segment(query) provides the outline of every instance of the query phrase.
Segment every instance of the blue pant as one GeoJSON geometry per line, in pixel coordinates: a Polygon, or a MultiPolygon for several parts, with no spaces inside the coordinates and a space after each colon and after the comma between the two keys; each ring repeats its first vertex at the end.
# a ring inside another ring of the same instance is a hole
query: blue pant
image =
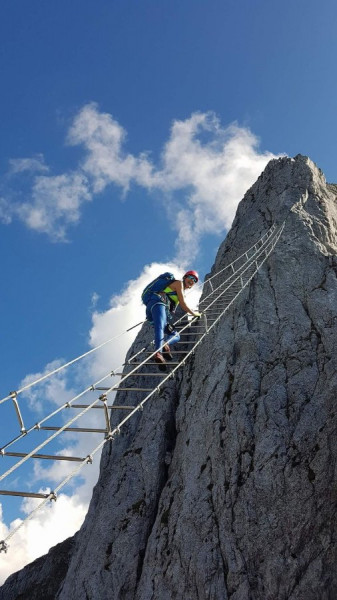
{"type": "MultiPolygon", "coordinates": [[[[165,328],[167,324],[167,319],[166,306],[154,299],[153,301],[148,302],[146,309],[146,315],[148,320],[153,323],[155,336],[155,349],[157,350],[164,344],[165,340],[165,328]]],[[[173,333],[167,336],[166,343],[169,345],[176,343],[180,340],[180,335],[175,330],[173,333]]]]}

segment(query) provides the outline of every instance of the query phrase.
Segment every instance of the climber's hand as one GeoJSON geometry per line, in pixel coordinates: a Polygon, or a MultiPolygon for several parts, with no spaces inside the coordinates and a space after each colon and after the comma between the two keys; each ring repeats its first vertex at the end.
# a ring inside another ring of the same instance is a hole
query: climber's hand
{"type": "Polygon", "coordinates": [[[195,311],[193,315],[195,317],[199,319],[201,318],[202,315],[203,314],[197,311],[195,311]]]}

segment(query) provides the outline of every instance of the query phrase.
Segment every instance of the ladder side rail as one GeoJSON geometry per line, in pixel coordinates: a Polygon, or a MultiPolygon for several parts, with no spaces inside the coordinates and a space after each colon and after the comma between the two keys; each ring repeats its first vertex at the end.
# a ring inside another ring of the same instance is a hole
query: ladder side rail
{"type": "MultiPolygon", "coordinates": [[[[202,299],[201,303],[205,302],[208,298],[224,285],[234,277],[236,273],[237,273],[247,265],[247,263],[251,263],[255,259],[258,254],[259,256],[261,252],[272,236],[272,233],[267,240],[257,249],[256,250],[252,256],[235,271],[224,281],[220,284],[219,285],[218,287],[214,288],[212,292],[202,299]]],[[[213,277],[217,276],[221,271],[217,272],[213,277]]],[[[251,247],[254,248],[255,246],[251,247]]]]}
{"type": "MultiPolygon", "coordinates": [[[[68,427],[75,422],[80,418],[87,412],[96,404],[100,402],[100,398],[97,398],[86,408],[76,415],[66,423],[57,431],[37,446],[23,458],[15,464],[13,466],[0,476],[0,482],[26,462],[32,455],[37,453],[44,447],[53,440],[59,435],[68,427]]],[[[35,427],[38,429],[38,425],[35,427]]]]}
{"type": "Polygon", "coordinates": [[[104,381],[109,377],[111,377],[111,371],[109,373],[82,391],[77,395],[44,417],[37,423],[36,423],[4,445],[0,448],[0,452],[5,449],[9,447],[18,441],[25,437],[44,423],[48,420],[56,415],[63,410],[71,407],[74,402],[79,399],[84,395],[95,388],[95,386],[104,381]]]}
{"type": "Polygon", "coordinates": [[[83,358],[91,354],[104,346],[109,343],[121,337],[131,330],[143,324],[144,321],[132,326],[123,332],[113,337],[94,348],[88,351],[66,363],[46,374],[34,381],[13,392],[10,392],[10,394],[0,400],[0,405],[13,397],[13,394],[19,395],[28,389],[50,377],[82,359],[83,358]]]}
{"type": "MultiPolygon", "coordinates": [[[[90,385],[90,387],[70,401],[52,413],[39,423],[45,422],[49,418],[54,415],[61,410],[67,407],[82,395],[94,387],[90,385]]],[[[125,375],[119,383],[119,385],[138,370],[143,364],[152,359],[156,352],[155,350],[149,357],[138,365],[129,373],[125,375]]],[[[237,276],[232,282],[232,284],[225,289],[216,299],[223,295],[235,282],[238,278],[237,276]]],[[[250,263],[251,261],[256,259],[255,254],[259,254],[260,255],[263,249],[261,245],[261,247],[257,253],[254,254],[248,262],[250,263]]],[[[30,432],[36,429],[36,424],[34,426],[22,434],[22,436],[27,435],[28,431],[30,432]]],[[[207,306],[205,310],[207,310],[214,304],[215,300],[207,306]]],[[[181,331],[188,328],[192,324],[189,322],[181,331]]],[[[108,391],[109,393],[115,386],[115,385],[110,387],[108,391]]],[[[5,448],[10,446],[13,441],[3,447],[5,448]]],[[[108,375],[100,380],[100,382],[108,377],[108,375]]],[[[165,342],[161,348],[165,345],[165,342]]],[[[248,267],[246,267],[245,272],[248,267]]]]}
{"type": "Polygon", "coordinates": [[[262,240],[263,240],[266,235],[271,235],[276,225],[274,223],[265,234],[264,234],[249,248],[233,261],[225,267],[216,273],[211,277],[205,281],[203,285],[204,285],[209,282],[215,277],[227,269],[232,268],[232,267],[235,263],[243,258],[247,252],[250,252],[250,250],[255,249],[255,245],[261,241],[262,240]]]}
{"type": "MultiPolygon", "coordinates": [[[[126,333],[138,326],[142,325],[145,321],[139,323],[132,326],[125,331],[118,335],[113,337],[94,348],[64,364],[48,373],[42,376],[36,380],[22,387],[14,392],[10,392],[10,394],[0,400],[0,405],[6,401],[12,398],[13,400],[13,393],[16,396],[22,393],[28,389],[66,368],[70,366],[76,362],[89,355],[114,340],[122,336],[126,333]]],[[[248,249],[248,250],[238,257],[229,265],[228,265],[214,275],[205,282],[203,282],[202,287],[207,283],[217,276],[222,272],[231,267],[250,251],[250,250],[254,248],[255,244],[248,249]]],[[[260,240],[264,238],[266,234],[264,234],[260,240]]],[[[272,230],[273,225],[268,232],[272,230]]],[[[20,428],[24,428],[22,424],[20,428]]]]}
{"type": "MultiPolygon", "coordinates": [[[[57,498],[57,492],[65,485],[82,469],[85,464],[92,463],[92,458],[104,445],[108,441],[112,441],[115,435],[119,433],[122,426],[137,412],[142,409],[147,400],[158,391],[166,381],[168,381],[179,368],[184,365],[187,360],[195,351],[196,347],[200,345],[205,337],[216,324],[255,275],[267,259],[275,246],[283,230],[284,223],[274,241],[271,245],[269,253],[265,256],[259,266],[256,262],[256,268],[235,296],[224,309],[223,311],[209,327],[200,339],[196,342],[194,346],[186,355],[183,359],[163,381],[145,398],[139,403],[131,413],[120,422],[98,446],[92,450],[91,454],[87,456],[85,460],[64,479],[43,501],[43,502],[36,507],[16,529],[12,530],[5,540],[0,540],[0,551],[7,551],[7,543],[12,536],[39,510],[50,500],[57,498]]],[[[98,398],[92,405],[99,401],[98,398]]]]}
{"type": "Polygon", "coordinates": [[[251,257],[251,260],[247,261],[248,263],[244,270],[240,272],[222,292],[204,309],[202,310],[205,312],[227,291],[238,281],[239,281],[242,276],[262,254],[263,254],[270,243],[270,239],[269,239],[265,246],[261,247],[258,252],[258,256],[255,255],[251,257]]]}

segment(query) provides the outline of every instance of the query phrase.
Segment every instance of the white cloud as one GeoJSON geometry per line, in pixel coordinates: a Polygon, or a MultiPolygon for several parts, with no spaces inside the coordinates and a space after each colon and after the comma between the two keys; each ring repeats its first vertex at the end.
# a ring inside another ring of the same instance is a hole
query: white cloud
{"type": "MultiPolygon", "coordinates": [[[[59,406],[69,401],[73,394],[73,390],[69,388],[69,383],[67,379],[67,375],[65,371],[61,371],[55,374],[52,378],[48,378],[36,385],[31,387],[23,392],[24,397],[27,401],[30,408],[38,414],[46,414],[50,402],[53,406],[59,406]]],[[[27,375],[20,383],[20,389],[36,381],[42,377],[60,367],[66,361],[59,359],[55,359],[46,365],[42,372],[34,373],[27,375]]]]}
{"type": "Polygon", "coordinates": [[[10,159],[9,161],[10,169],[9,174],[13,175],[14,174],[25,172],[35,173],[38,172],[49,172],[49,167],[45,164],[43,155],[39,154],[34,158],[26,158],[10,159]]]}
{"type": "Polygon", "coordinates": [[[222,128],[219,121],[213,113],[196,113],[184,121],[175,121],[172,127],[171,134],[162,154],[163,168],[157,175],[157,185],[168,191],[186,190],[184,201],[171,204],[172,220],[178,232],[177,246],[177,260],[184,262],[197,254],[201,235],[207,233],[219,233],[230,227],[239,202],[248,188],[252,185],[266,165],[275,156],[268,152],[258,153],[258,139],[247,129],[234,124],[226,128],[222,128]]]}
{"type": "Polygon", "coordinates": [[[113,183],[127,191],[132,180],[146,187],[151,187],[153,167],[144,154],[137,157],[123,152],[122,147],[126,139],[126,133],[122,126],[107,113],[99,113],[96,104],[92,103],[84,107],[75,118],[68,135],[68,143],[72,145],[83,145],[87,152],[87,156],[81,166],[84,172],[92,178],[94,193],[102,191],[108,184],[113,183]]]}
{"type": "Polygon", "coordinates": [[[94,309],[96,306],[100,298],[99,294],[97,292],[93,292],[91,296],[91,309],[94,309]]]}
{"type": "Polygon", "coordinates": [[[40,233],[46,233],[52,241],[63,242],[67,240],[67,230],[70,225],[75,225],[80,219],[80,209],[82,204],[92,199],[87,180],[81,171],[57,176],[35,176],[31,192],[31,200],[26,202],[16,202],[10,201],[5,198],[0,198],[0,220],[5,224],[10,224],[15,217],[22,221],[27,227],[40,233]]]}
{"type": "MultiPolygon", "coordinates": [[[[1,553],[0,568],[0,585],[12,573],[24,567],[27,563],[48,552],[49,548],[75,533],[81,525],[87,510],[87,504],[83,503],[76,494],[70,497],[61,493],[56,502],[48,503],[10,539],[8,553],[1,553]]],[[[19,526],[21,520],[17,519],[11,523],[10,529],[4,524],[2,514],[2,507],[0,503],[0,540],[5,539],[11,529],[19,526]]],[[[40,501],[33,499],[25,499],[23,503],[23,509],[26,514],[30,513],[40,501]]]]}
{"type": "MultiPolygon", "coordinates": [[[[56,176],[35,176],[31,194],[31,200],[13,207],[8,204],[0,209],[0,219],[9,224],[12,215],[16,215],[31,229],[48,234],[55,241],[65,241],[68,227],[77,223],[80,219],[82,205],[111,184],[119,186],[125,195],[133,183],[150,191],[159,191],[170,196],[170,202],[164,201],[172,227],[177,233],[176,248],[177,252],[176,261],[184,262],[197,254],[201,235],[222,232],[231,225],[238,204],[245,192],[254,182],[269,160],[276,157],[272,153],[258,151],[259,140],[250,130],[234,123],[224,128],[214,113],[194,113],[188,119],[173,122],[168,141],[164,144],[159,166],[150,160],[148,153],[144,152],[137,156],[125,151],[126,131],[110,114],[100,112],[96,104],[91,103],[84,106],[75,117],[68,133],[67,140],[69,144],[81,146],[85,152],[85,156],[78,168],[71,172],[56,176]]],[[[17,173],[32,166],[46,168],[41,157],[36,159],[17,159],[12,162],[17,173]]]]}
{"type": "Polygon", "coordinates": [[[87,158],[82,164],[83,171],[92,178],[94,191],[101,191],[110,183],[120,185],[126,192],[133,181],[149,190],[158,189],[171,194],[171,203],[165,202],[173,228],[178,231],[176,261],[185,262],[197,254],[200,238],[204,233],[218,233],[229,227],[234,217],[238,203],[246,191],[254,182],[268,162],[276,156],[269,152],[259,153],[258,148],[258,139],[249,129],[233,124],[223,129],[214,113],[196,113],[184,121],[174,121],[169,139],[163,149],[160,168],[156,169],[145,153],[139,157],[124,153],[122,148],[126,138],[126,131],[108,114],[99,112],[96,105],[90,104],[83,108],[76,118],[69,134],[69,142],[73,144],[83,144],[87,152],[87,158]],[[175,199],[174,192],[184,192],[184,199],[175,199]]]}
{"type": "Polygon", "coordinates": [[[4,198],[0,197],[0,222],[1,222],[5,225],[9,225],[12,221],[12,217],[10,205],[8,201],[4,198]]]}
{"type": "Polygon", "coordinates": [[[15,211],[17,215],[28,227],[42,233],[47,233],[54,241],[64,241],[66,237],[67,226],[76,224],[80,218],[80,207],[83,202],[91,200],[91,194],[89,191],[87,179],[82,173],[77,172],[56,176],[36,176],[32,191],[32,201],[23,203],[16,206],[15,211]]]}

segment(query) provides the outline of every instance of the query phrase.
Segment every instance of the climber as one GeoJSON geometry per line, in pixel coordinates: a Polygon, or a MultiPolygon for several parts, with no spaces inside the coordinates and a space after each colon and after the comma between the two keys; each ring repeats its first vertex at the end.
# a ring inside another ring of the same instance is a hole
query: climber
{"type": "Polygon", "coordinates": [[[186,272],[181,280],[176,280],[173,274],[169,273],[162,274],[149,284],[144,290],[142,296],[142,300],[146,307],[146,319],[154,326],[155,336],[155,348],[157,351],[154,357],[155,362],[159,364],[159,369],[165,371],[166,369],[166,360],[172,360],[172,355],[170,351],[170,346],[180,340],[180,335],[169,322],[173,319],[173,315],[178,303],[184,311],[195,317],[201,317],[200,313],[189,308],[186,303],[184,297],[184,290],[189,289],[197,282],[199,278],[196,271],[191,270],[186,272]],[[167,335],[166,344],[163,346],[165,339],[167,335]]]}

